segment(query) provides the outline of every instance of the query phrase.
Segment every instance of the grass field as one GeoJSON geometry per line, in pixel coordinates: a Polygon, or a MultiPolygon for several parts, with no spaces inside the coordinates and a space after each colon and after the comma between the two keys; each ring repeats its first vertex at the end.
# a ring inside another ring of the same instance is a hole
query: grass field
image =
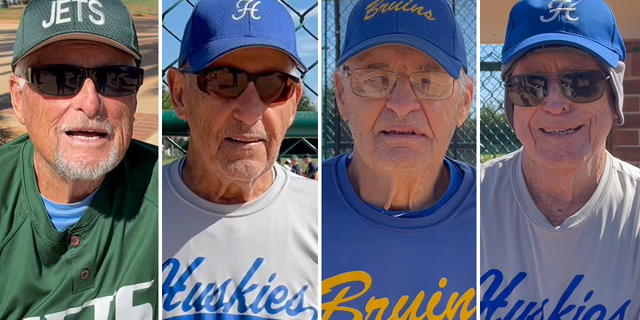
{"type": "Polygon", "coordinates": [[[504,154],[499,154],[495,155],[489,154],[481,154],[480,158],[480,162],[483,163],[490,160],[506,155],[504,154]]]}
{"type": "MultiPolygon", "coordinates": [[[[133,16],[139,16],[158,15],[158,0],[122,0],[126,5],[129,10],[133,16]]],[[[24,10],[24,6],[13,6],[8,9],[0,9],[0,20],[20,20],[22,16],[24,10]]]]}

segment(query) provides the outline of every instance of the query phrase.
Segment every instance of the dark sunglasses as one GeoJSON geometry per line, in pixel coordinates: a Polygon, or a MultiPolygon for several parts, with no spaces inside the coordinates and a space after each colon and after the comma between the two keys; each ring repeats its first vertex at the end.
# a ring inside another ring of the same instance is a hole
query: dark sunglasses
{"type": "Polygon", "coordinates": [[[130,95],[136,93],[143,82],[144,70],[138,67],[117,65],[92,68],[86,68],[70,65],[45,65],[26,69],[26,80],[34,85],[40,93],[47,95],[60,97],[71,96],[75,95],[80,92],[86,79],[90,78],[94,83],[97,91],[104,96],[117,97],[130,95]]]}
{"type": "Polygon", "coordinates": [[[242,70],[230,68],[217,68],[215,69],[207,69],[197,72],[193,72],[189,70],[181,70],[181,71],[197,75],[198,88],[203,92],[211,95],[215,95],[224,99],[237,99],[245,90],[251,81],[253,82],[260,98],[265,103],[275,103],[285,101],[291,98],[296,89],[296,84],[300,83],[300,79],[287,73],[279,72],[269,72],[257,74],[248,73],[242,70]]]}
{"type": "Polygon", "coordinates": [[[595,101],[599,99],[603,96],[609,76],[604,75],[601,71],[580,71],[561,74],[559,78],[551,78],[546,74],[527,74],[511,76],[506,80],[505,87],[509,100],[515,105],[523,107],[535,107],[542,103],[548,95],[551,80],[559,80],[561,91],[569,100],[575,103],[587,103],[595,101]]]}

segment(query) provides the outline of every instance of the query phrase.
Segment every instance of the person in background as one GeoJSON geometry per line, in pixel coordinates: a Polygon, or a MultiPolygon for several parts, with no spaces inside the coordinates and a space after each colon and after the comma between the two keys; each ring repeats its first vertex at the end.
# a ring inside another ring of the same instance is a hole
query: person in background
{"type": "Polygon", "coordinates": [[[290,171],[298,175],[302,175],[302,173],[300,165],[298,163],[298,159],[297,155],[293,155],[291,158],[291,169],[290,171]]]}
{"type": "Polygon", "coordinates": [[[303,161],[306,165],[306,167],[303,175],[308,178],[312,179],[317,180],[317,177],[318,167],[312,160],[310,155],[309,154],[305,154],[304,158],[303,156],[303,161]]]}
{"type": "Polygon", "coordinates": [[[284,163],[283,166],[287,171],[291,171],[291,162],[288,158],[284,163]]]}

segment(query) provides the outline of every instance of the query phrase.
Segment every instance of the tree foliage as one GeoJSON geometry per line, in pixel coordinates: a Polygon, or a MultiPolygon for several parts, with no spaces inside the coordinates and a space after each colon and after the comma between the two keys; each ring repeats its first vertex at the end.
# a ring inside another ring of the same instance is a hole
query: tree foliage
{"type": "Polygon", "coordinates": [[[317,111],[317,107],[313,100],[306,95],[303,95],[303,96],[298,104],[297,109],[297,111],[317,111]]]}
{"type": "Polygon", "coordinates": [[[162,110],[172,110],[173,108],[170,94],[168,90],[165,86],[163,86],[162,99],[162,110]]]}
{"type": "Polygon", "coordinates": [[[1,146],[9,142],[9,141],[12,137],[12,132],[8,129],[10,128],[4,127],[2,124],[4,119],[4,115],[0,115],[0,146],[1,146]]]}

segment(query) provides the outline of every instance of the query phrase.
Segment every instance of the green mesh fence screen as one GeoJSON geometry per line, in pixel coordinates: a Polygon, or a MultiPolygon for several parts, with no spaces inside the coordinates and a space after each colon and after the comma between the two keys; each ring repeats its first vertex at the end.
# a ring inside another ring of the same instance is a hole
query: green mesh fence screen
{"type": "Polygon", "coordinates": [[[480,122],[480,161],[484,162],[517,150],[521,145],[507,121],[504,111],[504,85],[501,79],[501,55],[502,45],[480,45],[481,58],[480,67],[480,84],[481,99],[480,122]]]}

